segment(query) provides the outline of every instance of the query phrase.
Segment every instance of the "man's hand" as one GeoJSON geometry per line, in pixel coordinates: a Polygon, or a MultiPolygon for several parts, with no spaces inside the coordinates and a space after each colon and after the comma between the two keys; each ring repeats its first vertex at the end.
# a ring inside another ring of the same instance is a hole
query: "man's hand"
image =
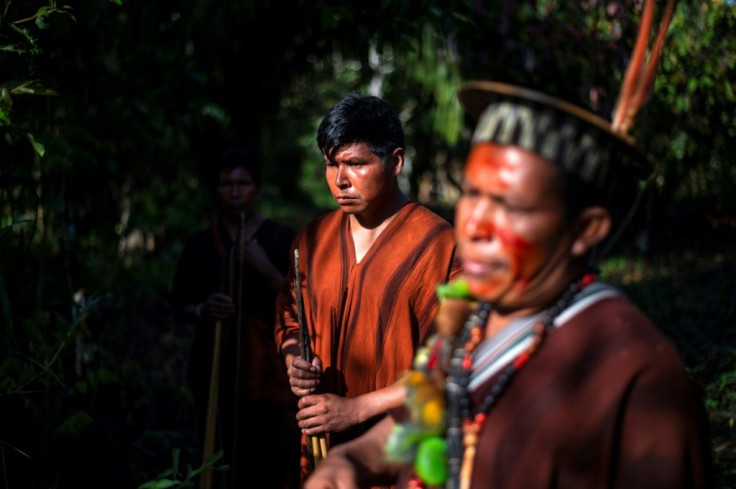
{"type": "Polygon", "coordinates": [[[291,362],[287,369],[287,373],[292,392],[296,395],[300,397],[308,395],[314,392],[319,384],[322,368],[321,359],[317,356],[314,357],[311,364],[299,356],[295,356],[291,362]]]}
{"type": "Polygon", "coordinates": [[[354,489],[358,487],[356,482],[355,467],[349,460],[339,455],[330,455],[319,463],[314,472],[305,482],[302,489],[354,489]]]}
{"type": "Polygon", "coordinates": [[[230,296],[219,292],[213,292],[203,304],[201,313],[202,317],[208,317],[223,320],[228,318],[235,314],[235,306],[230,296]]]}
{"type": "Polygon", "coordinates": [[[357,438],[331,448],[327,455],[316,467],[314,472],[305,482],[303,489],[353,489],[361,487],[387,486],[396,484],[402,464],[386,462],[384,447],[395,425],[392,416],[386,416],[362,435],[357,438]]]}
{"type": "Polygon", "coordinates": [[[298,403],[299,410],[296,417],[299,426],[306,435],[316,435],[328,432],[341,432],[361,422],[359,409],[360,405],[360,398],[350,399],[333,394],[322,394],[308,395],[301,398],[298,403]]]}

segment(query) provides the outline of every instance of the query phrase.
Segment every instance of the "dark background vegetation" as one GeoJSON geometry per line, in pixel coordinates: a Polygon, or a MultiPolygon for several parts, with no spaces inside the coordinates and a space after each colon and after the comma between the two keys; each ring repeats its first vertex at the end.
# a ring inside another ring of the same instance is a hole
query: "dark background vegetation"
{"type": "MultiPolygon", "coordinates": [[[[176,486],[186,483],[187,465],[197,466],[190,427],[191,399],[183,380],[191,331],[173,323],[168,297],[173,268],[187,235],[210,221],[210,166],[216,153],[230,141],[250,145],[264,157],[266,183],[261,202],[263,213],[297,227],[332,205],[320,174],[321,160],[314,140],[318,121],[335,101],[351,90],[381,95],[400,111],[407,133],[409,164],[401,183],[411,196],[451,218],[470,127],[454,96],[461,81],[485,78],[541,89],[610,117],[635,36],[641,11],[640,1],[448,0],[357,1],[353,0],[245,0],[158,2],[127,0],[0,0],[0,447],[0,486],[11,488],[135,488],[169,469],[176,486]]],[[[736,7],[731,1],[679,1],[660,63],[654,96],[640,113],[631,134],[651,152],[659,170],[624,246],[620,246],[600,262],[604,277],[622,286],[679,348],[690,372],[702,387],[712,421],[718,488],[736,487],[734,420],[736,416],[736,249],[736,164],[736,7]]]]}

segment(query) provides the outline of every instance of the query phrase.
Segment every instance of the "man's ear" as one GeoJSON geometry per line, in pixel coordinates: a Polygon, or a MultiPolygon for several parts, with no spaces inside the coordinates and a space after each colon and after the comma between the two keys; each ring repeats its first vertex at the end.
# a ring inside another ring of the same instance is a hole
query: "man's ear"
{"type": "Polygon", "coordinates": [[[398,176],[401,172],[403,168],[405,156],[404,148],[397,147],[399,148],[395,148],[391,155],[390,159],[390,163],[392,166],[394,176],[398,176]]]}
{"type": "Polygon", "coordinates": [[[572,243],[571,252],[573,256],[583,256],[592,250],[595,246],[606,238],[610,231],[612,222],[610,214],[607,209],[599,206],[585,208],[576,218],[578,231],[576,237],[572,243]]]}

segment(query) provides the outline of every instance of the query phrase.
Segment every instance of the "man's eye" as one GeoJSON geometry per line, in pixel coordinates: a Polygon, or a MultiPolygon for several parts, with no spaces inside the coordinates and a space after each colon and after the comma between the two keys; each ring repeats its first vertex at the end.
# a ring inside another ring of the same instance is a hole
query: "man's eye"
{"type": "Polygon", "coordinates": [[[504,201],[503,206],[505,208],[506,212],[514,214],[531,212],[533,210],[525,206],[512,204],[504,201]]]}
{"type": "Polygon", "coordinates": [[[465,197],[476,197],[480,194],[476,188],[469,187],[465,187],[463,188],[462,189],[462,196],[465,197]]]}
{"type": "Polygon", "coordinates": [[[252,182],[244,181],[229,181],[227,182],[221,182],[219,185],[220,188],[245,187],[252,185],[252,182]]]}

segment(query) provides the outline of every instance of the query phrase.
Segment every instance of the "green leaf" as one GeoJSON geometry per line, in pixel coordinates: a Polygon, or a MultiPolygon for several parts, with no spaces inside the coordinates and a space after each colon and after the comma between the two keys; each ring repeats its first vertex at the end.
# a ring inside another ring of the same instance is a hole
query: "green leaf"
{"type": "Polygon", "coordinates": [[[78,435],[87,427],[93,424],[93,419],[85,410],[79,410],[68,418],[55,430],[55,434],[60,435],[78,435]]]}
{"type": "Polygon", "coordinates": [[[34,138],[32,134],[28,133],[27,134],[28,138],[31,143],[33,147],[35,152],[41,157],[43,157],[45,153],[45,149],[44,145],[40,143],[34,138]]]}
{"type": "Polygon", "coordinates": [[[159,479],[161,480],[150,481],[140,485],[137,489],[164,489],[168,488],[173,487],[179,484],[179,482],[175,480],[169,479],[159,479]]]}
{"type": "Polygon", "coordinates": [[[76,382],[75,387],[76,391],[80,393],[81,394],[86,394],[89,390],[88,384],[85,382],[80,380],[76,382]]]}
{"type": "Polygon", "coordinates": [[[58,92],[55,91],[44,86],[39,82],[35,80],[32,80],[10,85],[14,85],[10,90],[11,93],[17,95],[26,95],[49,96],[58,96],[58,92]]]}

